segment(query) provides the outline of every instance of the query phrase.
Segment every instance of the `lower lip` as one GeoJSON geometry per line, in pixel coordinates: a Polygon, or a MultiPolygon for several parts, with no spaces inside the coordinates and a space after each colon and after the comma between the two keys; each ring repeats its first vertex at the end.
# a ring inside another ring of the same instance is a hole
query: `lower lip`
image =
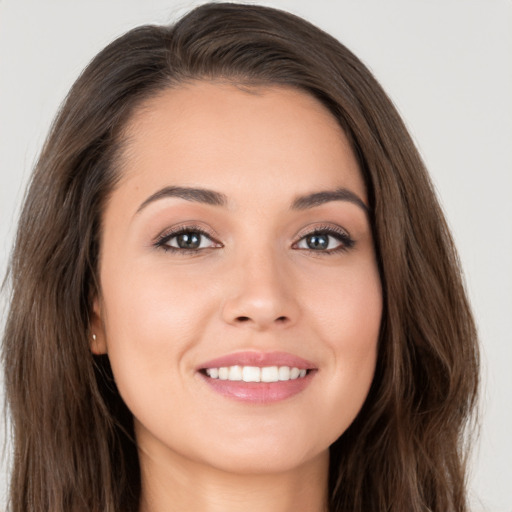
{"type": "Polygon", "coordinates": [[[214,379],[202,374],[201,375],[208,385],[216,392],[224,396],[243,402],[264,404],[277,402],[285,400],[302,392],[311,382],[316,372],[310,370],[305,377],[299,378],[292,380],[267,383],[261,382],[254,382],[234,381],[214,379]]]}

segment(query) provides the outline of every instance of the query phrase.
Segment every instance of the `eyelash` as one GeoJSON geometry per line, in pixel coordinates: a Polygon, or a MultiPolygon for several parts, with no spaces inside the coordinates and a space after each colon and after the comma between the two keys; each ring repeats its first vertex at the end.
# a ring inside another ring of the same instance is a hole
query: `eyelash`
{"type": "MultiPolygon", "coordinates": [[[[214,236],[203,228],[196,225],[186,225],[177,227],[160,235],[154,243],[154,246],[167,252],[171,252],[182,255],[195,254],[207,249],[222,247],[222,244],[215,239],[214,236]],[[213,243],[218,245],[214,247],[191,249],[179,248],[168,245],[169,241],[178,236],[187,233],[194,233],[209,238],[213,243]]],[[[341,228],[330,226],[320,226],[301,235],[298,241],[291,246],[296,249],[297,244],[306,238],[317,235],[331,236],[341,243],[340,246],[329,250],[297,249],[313,253],[317,256],[326,255],[331,255],[350,250],[354,247],[355,242],[347,232],[341,228]]]]}
{"type": "Polygon", "coordinates": [[[166,252],[178,253],[182,255],[192,254],[196,254],[205,249],[188,249],[172,247],[168,245],[168,242],[179,235],[189,233],[193,233],[205,236],[220,247],[222,247],[222,244],[216,240],[213,235],[200,226],[194,225],[186,225],[177,227],[165,232],[157,238],[154,244],[156,248],[162,249],[166,252]]]}
{"type": "Polygon", "coordinates": [[[328,255],[332,255],[348,251],[354,247],[355,241],[345,230],[337,226],[327,225],[323,226],[319,226],[310,231],[301,234],[298,242],[294,243],[293,246],[295,246],[305,238],[317,235],[331,236],[341,243],[339,246],[333,249],[320,251],[321,250],[307,249],[303,249],[317,256],[328,255]]]}

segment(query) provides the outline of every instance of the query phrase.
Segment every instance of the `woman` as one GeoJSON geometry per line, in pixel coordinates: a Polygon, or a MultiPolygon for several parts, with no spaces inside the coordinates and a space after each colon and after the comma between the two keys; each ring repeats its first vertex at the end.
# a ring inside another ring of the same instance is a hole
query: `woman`
{"type": "Polygon", "coordinates": [[[20,222],[10,273],[13,291],[4,340],[6,387],[13,420],[15,451],[10,503],[13,511],[305,510],[310,511],[465,510],[465,448],[462,435],[476,399],[478,360],[474,325],[463,289],[455,250],[423,164],[394,107],[364,65],[341,44],[300,18],[271,8],[209,3],[194,10],[173,26],[136,28],[112,43],[93,60],[73,87],[57,119],[34,172],[20,222]]]}

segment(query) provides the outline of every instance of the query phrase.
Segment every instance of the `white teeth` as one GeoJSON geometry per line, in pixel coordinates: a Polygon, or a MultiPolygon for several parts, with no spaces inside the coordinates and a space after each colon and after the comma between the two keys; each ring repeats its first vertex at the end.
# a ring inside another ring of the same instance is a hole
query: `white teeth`
{"type": "Polygon", "coordinates": [[[260,368],[257,367],[245,366],[242,371],[242,380],[245,382],[260,382],[261,380],[261,372],[260,368]]]}
{"type": "Polygon", "coordinates": [[[285,381],[290,379],[290,368],[286,366],[283,366],[279,368],[278,372],[278,376],[280,381],[285,381]]]}
{"type": "Polygon", "coordinates": [[[277,365],[272,367],[263,367],[261,370],[261,381],[264,382],[277,382],[279,379],[279,373],[277,365]]]}
{"type": "Polygon", "coordinates": [[[207,370],[206,369],[207,374],[212,378],[216,379],[219,378],[219,369],[217,368],[211,368],[207,370]]]}
{"type": "Polygon", "coordinates": [[[242,367],[240,366],[231,366],[233,367],[229,367],[229,371],[228,380],[233,381],[241,381],[242,379],[242,367]]]}
{"type": "Polygon", "coordinates": [[[235,366],[215,368],[210,368],[206,369],[206,373],[210,378],[222,380],[252,382],[272,382],[294,380],[298,378],[304,378],[307,374],[307,370],[294,367],[283,366],[279,367],[275,366],[265,367],[244,366],[236,365],[235,366]]]}

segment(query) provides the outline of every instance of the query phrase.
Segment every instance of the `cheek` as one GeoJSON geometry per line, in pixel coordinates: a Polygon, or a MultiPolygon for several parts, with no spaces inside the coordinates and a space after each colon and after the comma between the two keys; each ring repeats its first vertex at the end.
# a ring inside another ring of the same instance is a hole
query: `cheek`
{"type": "Polygon", "coordinates": [[[323,335],[333,351],[335,357],[343,353],[343,357],[357,358],[362,357],[376,346],[379,333],[382,313],[382,291],[379,273],[373,260],[369,260],[325,275],[317,275],[315,280],[304,284],[304,288],[310,291],[302,293],[302,297],[307,297],[307,309],[309,310],[310,320],[323,335]],[[310,282],[315,282],[313,287],[310,282]]]}
{"type": "Polygon", "coordinates": [[[128,404],[135,399],[136,394],[151,396],[157,388],[168,388],[170,379],[177,380],[186,361],[185,356],[192,346],[198,342],[205,324],[211,315],[215,302],[209,299],[208,293],[195,281],[177,273],[171,276],[167,275],[164,266],[160,271],[139,266],[136,271],[131,273],[110,271],[105,266],[103,285],[104,320],[108,353],[119,390],[128,404]],[[154,388],[151,393],[142,391],[151,384],[154,388]]]}
{"type": "Polygon", "coordinates": [[[324,285],[315,288],[315,293],[310,296],[309,319],[327,349],[325,363],[325,379],[320,400],[328,418],[325,423],[326,435],[333,443],[348,427],[357,415],[365,400],[372,382],[375,369],[382,313],[382,293],[380,279],[375,264],[352,268],[350,272],[345,272],[324,281],[324,285]]]}
{"type": "Polygon", "coordinates": [[[178,341],[184,337],[176,335],[187,333],[197,327],[202,315],[200,309],[209,306],[209,291],[197,277],[194,279],[185,272],[169,272],[165,265],[148,267],[141,265],[134,265],[137,271],[118,272],[105,270],[102,289],[106,308],[105,314],[112,338],[116,338],[120,334],[126,339],[131,339],[137,336],[141,340],[149,338],[157,341],[162,338],[168,341],[176,336],[178,341]]]}

